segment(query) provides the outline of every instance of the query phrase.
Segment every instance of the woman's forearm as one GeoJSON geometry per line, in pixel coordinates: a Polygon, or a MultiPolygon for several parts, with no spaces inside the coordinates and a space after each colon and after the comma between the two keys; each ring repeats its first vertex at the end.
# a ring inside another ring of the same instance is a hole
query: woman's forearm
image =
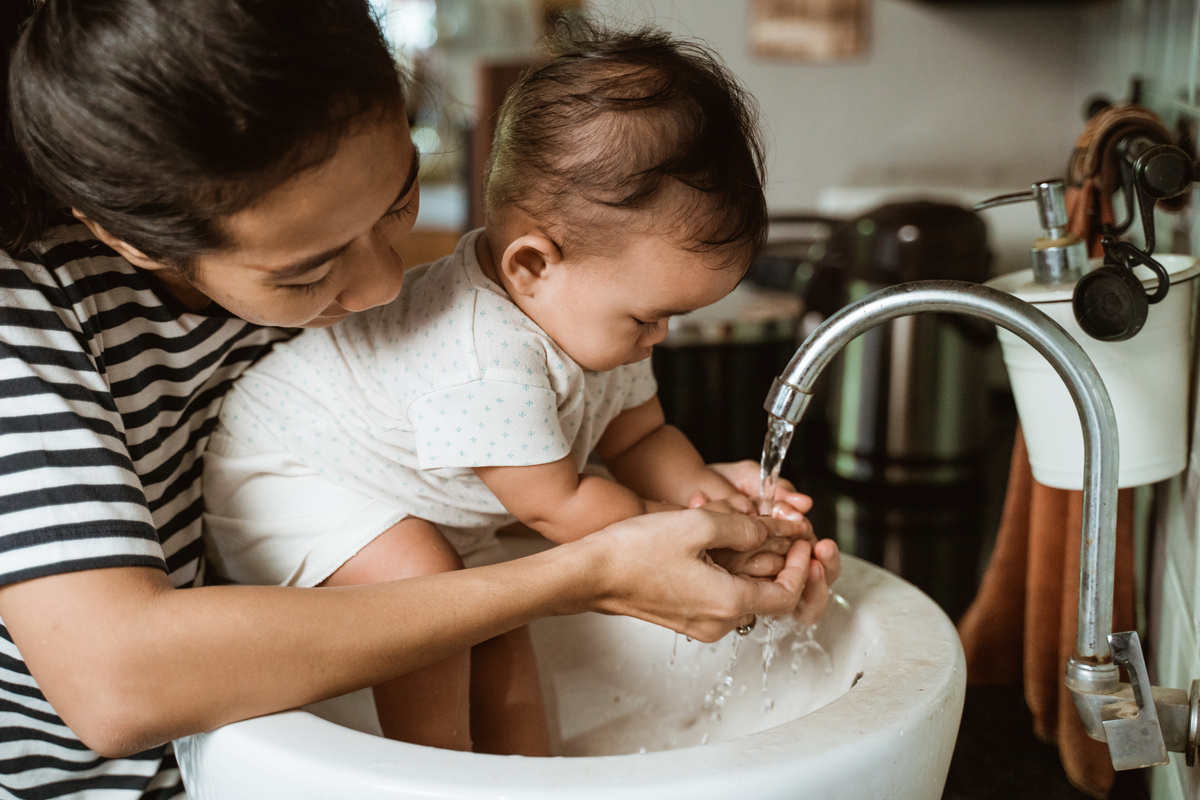
{"type": "Polygon", "coordinates": [[[0,592],[0,613],[51,704],[84,742],[105,756],[128,755],[182,735],[208,730],[233,721],[285,709],[374,684],[439,660],[539,616],[584,609],[588,594],[583,571],[574,565],[553,563],[572,559],[572,554],[548,553],[490,570],[482,569],[366,586],[322,589],[226,586],[175,590],[158,571],[141,568],[99,570],[51,577],[9,587],[0,592]]]}
{"type": "Polygon", "coordinates": [[[293,707],[392,678],[542,616],[594,610],[635,616],[711,642],[750,613],[783,613],[795,607],[808,567],[803,554],[773,582],[732,577],[703,558],[707,548],[754,549],[769,531],[794,536],[791,523],[692,510],[635,518],[568,545],[505,564],[388,583],[339,588],[218,587],[172,590],[161,572],[143,567],[96,570],[40,578],[0,589],[0,614],[48,701],[85,744],[105,756],[125,755],[233,721],[293,707]]]}

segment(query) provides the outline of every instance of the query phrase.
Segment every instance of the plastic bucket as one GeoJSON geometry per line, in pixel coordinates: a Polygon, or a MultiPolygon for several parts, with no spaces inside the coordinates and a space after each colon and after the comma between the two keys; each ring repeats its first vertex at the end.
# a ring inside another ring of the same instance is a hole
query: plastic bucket
{"type": "MultiPolygon", "coordinates": [[[[1116,418],[1119,443],[1119,487],[1129,487],[1157,482],[1178,474],[1187,464],[1190,352],[1195,280],[1200,273],[1200,260],[1193,256],[1165,255],[1154,257],[1167,269],[1172,286],[1165,300],[1150,307],[1146,324],[1136,336],[1122,342],[1102,342],[1084,334],[1073,317],[1071,299],[1073,286],[1040,286],[1032,283],[1030,271],[1008,274],[987,283],[1033,304],[1057,322],[1078,342],[1093,361],[1110,395],[1116,418]]],[[[1061,378],[1041,355],[1016,335],[1001,328],[999,337],[1035,480],[1050,487],[1079,490],[1083,485],[1083,439],[1079,415],[1061,378]]],[[[1138,266],[1136,273],[1147,287],[1154,287],[1156,278],[1148,268],[1138,266]]]]}

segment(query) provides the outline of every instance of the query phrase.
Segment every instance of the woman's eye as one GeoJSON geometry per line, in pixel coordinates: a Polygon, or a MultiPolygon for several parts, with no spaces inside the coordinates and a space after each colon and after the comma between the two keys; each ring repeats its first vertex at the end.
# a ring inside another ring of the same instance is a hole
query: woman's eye
{"type": "Polygon", "coordinates": [[[416,206],[417,195],[413,193],[408,202],[397,208],[386,213],[383,218],[384,221],[401,218],[411,213],[416,206]]]}
{"type": "Polygon", "coordinates": [[[643,329],[647,329],[648,330],[657,328],[658,324],[657,322],[650,322],[642,320],[637,318],[633,318],[636,323],[643,329]]]}
{"type": "Polygon", "coordinates": [[[322,288],[329,280],[333,270],[330,270],[318,280],[304,284],[285,284],[282,288],[305,294],[311,294],[316,292],[322,288]]]}

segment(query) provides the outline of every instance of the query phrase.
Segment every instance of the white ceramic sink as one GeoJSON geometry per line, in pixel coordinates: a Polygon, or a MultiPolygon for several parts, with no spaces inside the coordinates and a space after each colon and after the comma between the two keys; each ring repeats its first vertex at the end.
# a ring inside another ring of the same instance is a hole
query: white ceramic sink
{"type": "Polygon", "coordinates": [[[962,710],[966,672],[955,627],[933,601],[908,583],[860,559],[844,556],[844,570],[836,587],[851,609],[833,605],[815,634],[828,660],[797,631],[773,659],[764,693],[762,648],[766,624],[739,643],[731,690],[717,721],[703,703],[730,657],[735,634],[712,646],[689,641],[670,631],[632,619],[589,614],[535,622],[533,632],[557,750],[564,757],[534,758],[469,754],[399,743],[378,737],[369,690],[297,710],[238,723],[176,743],[191,800],[362,798],[598,798],[626,800],[769,798],[936,800],[941,797],[962,710]],[[794,671],[791,640],[800,647],[794,671]]]}

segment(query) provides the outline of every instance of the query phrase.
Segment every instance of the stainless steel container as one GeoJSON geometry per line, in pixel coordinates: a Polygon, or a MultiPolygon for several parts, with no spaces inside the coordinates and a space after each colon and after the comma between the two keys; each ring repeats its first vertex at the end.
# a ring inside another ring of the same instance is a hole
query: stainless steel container
{"type": "MultiPolygon", "coordinates": [[[[872,330],[847,346],[832,366],[827,406],[830,442],[829,466],[836,475],[852,481],[902,486],[943,486],[976,479],[982,466],[987,430],[985,423],[987,371],[985,355],[996,339],[993,329],[956,315],[926,314],[902,318],[872,330]]],[[[955,205],[929,201],[885,204],[839,228],[830,239],[826,265],[841,277],[843,302],[849,303],[885,286],[921,279],[987,280],[990,260],[985,224],[975,213],[955,205]]]]}

